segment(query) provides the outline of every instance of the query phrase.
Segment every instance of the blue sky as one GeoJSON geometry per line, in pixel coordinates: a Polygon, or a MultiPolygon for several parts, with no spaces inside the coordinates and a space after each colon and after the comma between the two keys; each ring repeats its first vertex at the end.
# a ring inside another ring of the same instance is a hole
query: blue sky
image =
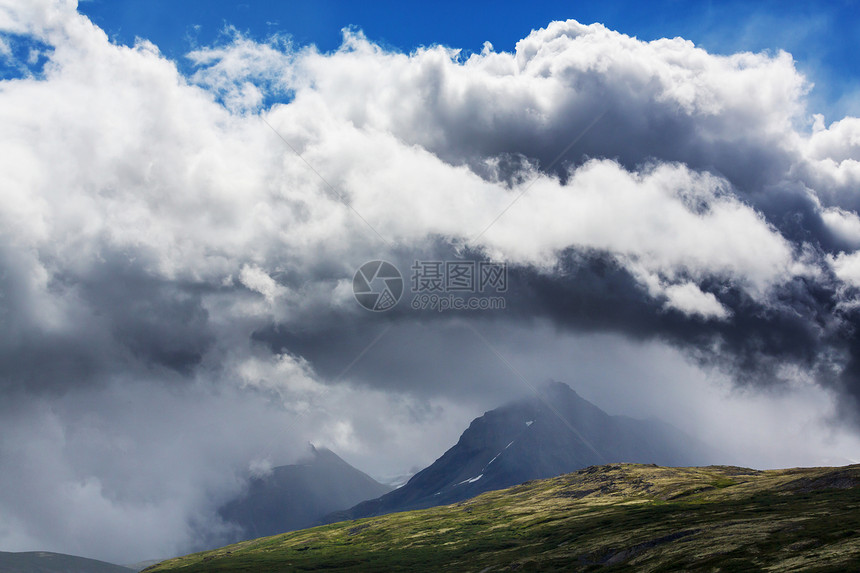
{"type": "Polygon", "coordinates": [[[407,52],[421,45],[441,44],[477,52],[487,40],[498,50],[512,50],[516,41],[551,21],[572,18],[584,23],[600,22],[612,29],[647,40],[680,35],[715,53],[785,49],[793,54],[800,68],[816,85],[810,96],[812,111],[824,112],[829,122],[844,115],[860,115],[860,19],[860,8],[855,0],[823,3],[802,2],[685,2],[674,0],[651,2],[457,2],[442,0],[433,3],[324,1],[273,2],[256,0],[233,2],[222,0],[83,0],[78,8],[117,42],[129,44],[141,36],[157,44],[165,55],[181,62],[181,56],[194,46],[216,43],[225,26],[230,24],[257,40],[275,33],[290,35],[296,45],[314,44],[323,51],[333,50],[340,44],[342,27],[358,26],[372,41],[407,52]]]}

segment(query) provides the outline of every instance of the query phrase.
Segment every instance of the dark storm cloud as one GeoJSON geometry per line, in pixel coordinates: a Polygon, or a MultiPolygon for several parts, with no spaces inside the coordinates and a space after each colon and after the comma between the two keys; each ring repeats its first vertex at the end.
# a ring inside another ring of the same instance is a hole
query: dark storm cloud
{"type": "MultiPolygon", "coordinates": [[[[802,278],[780,285],[766,303],[756,300],[729,282],[703,281],[701,286],[731,312],[731,320],[705,320],[665,307],[662,300],[651,297],[632,274],[607,253],[570,251],[560,256],[558,265],[547,272],[520,266],[509,266],[505,310],[476,312],[465,319],[491,336],[496,323],[519,323],[527,325],[543,318],[562,330],[581,333],[613,333],[640,340],[659,341],[670,344],[702,366],[722,370],[739,383],[759,388],[791,384],[798,368],[829,388],[846,393],[845,413],[851,412],[860,391],[860,380],[852,368],[860,342],[856,338],[856,314],[836,307],[844,296],[834,276],[824,267],[816,281],[802,278]]],[[[371,313],[357,308],[355,312],[320,314],[312,327],[297,329],[274,324],[259,329],[251,336],[277,353],[288,352],[308,358],[322,376],[331,380],[345,376],[372,386],[411,390],[418,393],[472,396],[485,392],[497,392],[501,398],[514,392],[505,386],[513,377],[464,323],[462,314],[414,310],[409,305],[415,294],[408,288],[397,308],[385,313],[371,313]]],[[[433,250],[414,253],[416,260],[485,260],[480,253],[458,250],[437,241],[433,250]]],[[[412,258],[394,259],[399,269],[407,269],[412,258]]],[[[408,281],[408,270],[401,271],[408,281]]]]}
{"type": "Polygon", "coordinates": [[[165,280],[146,273],[145,264],[122,256],[113,255],[110,259],[99,263],[83,277],[69,278],[82,302],[96,313],[96,319],[110,334],[110,339],[131,358],[147,366],[172,370],[182,374],[189,374],[202,360],[204,355],[213,343],[215,336],[206,311],[201,302],[205,290],[213,290],[205,286],[165,280]]]}
{"type": "MultiPolygon", "coordinates": [[[[553,319],[560,327],[593,331],[611,331],[642,339],[656,338],[677,347],[704,365],[716,366],[728,371],[739,382],[752,385],[767,385],[785,382],[782,367],[795,366],[814,374],[819,381],[839,388],[838,365],[856,344],[852,330],[834,308],[839,297],[832,287],[799,279],[780,287],[772,304],[763,305],[729,284],[714,283],[703,285],[733,314],[730,321],[693,320],[679,312],[666,309],[648,297],[630,274],[607,256],[569,254],[560,266],[559,273],[551,275],[527,272],[513,280],[521,286],[522,308],[513,301],[510,308],[526,317],[540,315],[553,319]]],[[[842,380],[855,394],[859,381],[848,377],[842,380]]]]}
{"type": "Polygon", "coordinates": [[[60,328],[43,328],[44,323],[52,323],[55,319],[50,315],[55,311],[33,292],[31,261],[7,247],[0,249],[0,288],[3,294],[0,298],[0,318],[2,325],[0,332],[0,387],[4,392],[19,391],[37,391],[61,385],[66,380],[96,380],[104,371],[104,345],[111,341],[100,332],[90,330],[87,324],[78,324],[80,328],[73,331],[60,328]]]}
{"type": "Polygon", "coordinates": [[[213,342],[214,336],[206,311],[201,305],[200,286],[165,280],[147,273],[143,265],[127,253],[114,253],[104,250],[101,261],[90,267],[81,275],[59,269],[44,286],[47,293],[56,297],[54,304],[41,305],[31,285],[21,284],[27,274],[26,265],[34,263],[11,256],[0,261],[4,296],[0,300],[4,325],[0,348],[0,383],[8,390],[35,392],[46,390],[61,392],[102,382],[111,376],[134,371],[159,373],[165,378],[191,374],[213,342]]]}

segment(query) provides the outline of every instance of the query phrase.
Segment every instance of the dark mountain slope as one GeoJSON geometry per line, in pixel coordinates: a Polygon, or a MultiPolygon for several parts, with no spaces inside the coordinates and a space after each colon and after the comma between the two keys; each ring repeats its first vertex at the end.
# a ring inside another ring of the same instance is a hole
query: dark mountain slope
{"type": "Polygon", "coordinates": [[[311,455],[298,464],[277,467],[267,476],[250,480],[247,492],[241,497],[223,506],[219,512],[224,519],[240,525],[244,531],[243,539],[274,534],[304,528],[315,524],[327,513],[349,507],[362,500],[379,496],[392,489],[377,482],[367,475],[353,467],[329,450],[311,446],[311,455]]]}
{"type": "Polygon", "coordinates": [[[48,552],[0,552],[0,572],[5,573],[133,573],[134,570],[117,565],[101,561],[70,555],[48,552]]]}

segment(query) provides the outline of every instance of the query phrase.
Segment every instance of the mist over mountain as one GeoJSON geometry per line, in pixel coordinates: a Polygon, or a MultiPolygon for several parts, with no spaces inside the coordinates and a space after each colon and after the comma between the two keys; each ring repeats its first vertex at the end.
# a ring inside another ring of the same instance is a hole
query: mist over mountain
{"type": "Polygon", "coordinates": [[[240,526],[242,530],[241,539],[260,537],[313,526],[327,513],[350,506],[362,500],[379,496],[391,490],[389,486],[384,485],[350,465],[330,450],[311,446],[310,454],[298,463],[273,468],[267,475],[250,478],[247,489],[242,496],[227,503],[218,511],[221,517],[240,526]]]}
{"type": "Polygon", "coordinates": [[[530,480],[552,477],[593,465],[621,462],[650,463],[666,466],[703,465],[717,461],[717,451],[664,422],[610,415],[581,397],[566,384],[552,381],[540,389],[539,394],[489,411],[472,422],[456,444],[430,466],[418,473],[405,485],[376,499],[363,502],[348,510],[327,516],[325,522],[364,517],[411,509],[416,509],[457,502],[491,490],[501,489],[530,480]]]}

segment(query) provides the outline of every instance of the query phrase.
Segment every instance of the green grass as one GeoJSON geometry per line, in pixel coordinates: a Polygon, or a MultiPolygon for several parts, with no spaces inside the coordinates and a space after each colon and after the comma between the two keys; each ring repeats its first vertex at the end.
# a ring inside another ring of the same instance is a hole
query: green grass
{"type": "Polygon", "coordinates": [[[171,560],[145,570],[154,572],[383,571],[677,571],[840,571],[860,569],[860,466],[767,471],[763,472],[736,467],[675,468],[622,464],[587,469],[556,478],[532,482],[452,505],[339,523],[247,542],[171,560]]]}

